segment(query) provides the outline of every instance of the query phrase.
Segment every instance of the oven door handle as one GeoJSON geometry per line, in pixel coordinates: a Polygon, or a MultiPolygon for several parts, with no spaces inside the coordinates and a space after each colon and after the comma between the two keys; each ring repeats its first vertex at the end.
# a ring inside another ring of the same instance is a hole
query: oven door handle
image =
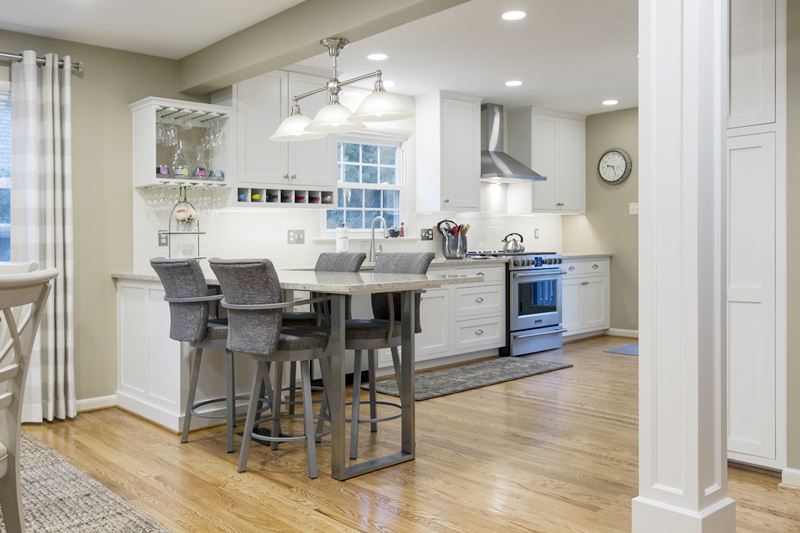
{"type": "Polygon", "coordinates": [[[513,278],[542,276],[551,275],[549,276],[556,275],[562,275],[568,273],[562,270],[560,271],[549,271],[539,272],[521,273],[517,272],[513,273],[513,278]]]}
{"type": "Polygon", "coordinates": [[[524,335],[514,335],[513,338],[515,340],[524,339],[528,338],[557,333],[565,333],[569,330],[563,328],[562,329],[536,333],[524,335]]]}

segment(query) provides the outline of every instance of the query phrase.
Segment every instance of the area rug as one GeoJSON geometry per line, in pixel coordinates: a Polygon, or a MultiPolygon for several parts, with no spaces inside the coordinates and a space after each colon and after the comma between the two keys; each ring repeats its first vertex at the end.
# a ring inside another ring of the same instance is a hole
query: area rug
{"type": "MultiPolygon", "coordinates": [[[[571,367],[573,365],[568,364],[556,363],[527,358],[501,357],[496,359],[430,372],[417,374],[415,384],[415,399],[419,401],[526,377],[571,367]]],[[[376,390],[384,394],[399,396],[396,380],[377,381],[376,390]]],[[[366,389],[368,384],[361,387],[366,389]]]]}
{"type": "Polygon", "coordinates": [[[627,355],[638,356],[638,342],[633,344],[627,345],[612,349],[606,350],[603,352],[610,353],[614,353],[627,355]]]}
{"type": "MultiPolygon", "coordinates": [[[[98,533],[102,532],[125,533],[169,533],[168,529],[98,482],[73,467],[64,457],[32,437],[23,434],[21,440],[20,460],[21,466],[21,490],[27,531],[37,533],[98,533]]],[[[5,533],[5,528],[0,522],[0,531],[5,533]]]]}

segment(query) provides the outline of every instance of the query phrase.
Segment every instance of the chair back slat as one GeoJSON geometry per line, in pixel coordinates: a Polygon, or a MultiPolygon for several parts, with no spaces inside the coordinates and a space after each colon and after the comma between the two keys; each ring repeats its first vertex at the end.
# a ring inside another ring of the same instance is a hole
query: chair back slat
{"type": "Polygon", "coordinates": [[[1,394],[0,395],[0,410],[6,409],[12,404],[14,397],[12,392],[6,392],[1,394]]]}
{"type": "Polygon", "coordinates": [[[16,377],[19,372],[21,368],[19,364],[13,363],[0,369],[0,383],[7,381],[16,377]]]}
{"type": "MultiPolygon", "coordinates": [[[[224,260],[214,257],[209,263],[219,283],[227,303],[237,305],[273,304],[282,302],[282,294],[277,273],[271,261],[267,259],[224,260]]],[[[259,355],[274,353],[279,340],[282,321],[282,313],[279,309],[243,310],[228,309],[229,328],[227,346],[230,351],[259,355]]]]}

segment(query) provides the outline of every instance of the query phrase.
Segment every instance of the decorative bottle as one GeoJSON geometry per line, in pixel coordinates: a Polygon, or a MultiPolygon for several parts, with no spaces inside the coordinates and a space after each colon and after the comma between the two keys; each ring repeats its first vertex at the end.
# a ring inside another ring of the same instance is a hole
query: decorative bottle
{"type": "Polygon", "coordinates": [[[172,160],[171,170],[173,178],[188,178],[189,174],[189,165],[183,140],[179,140],[177,147],[172,160]]]}
{"type": "Polygon", "coordinates": [[[400,232],[399,233],[399,237],[405,237],[404,228],[404,222],[401,222],[400,232]]]}
{"type": "Polygon", "coordinates": [[[336,252],[339,253],[347,252],[349,248],[348,230],[344,222],[340,227],[336,229],[336,252]]]}

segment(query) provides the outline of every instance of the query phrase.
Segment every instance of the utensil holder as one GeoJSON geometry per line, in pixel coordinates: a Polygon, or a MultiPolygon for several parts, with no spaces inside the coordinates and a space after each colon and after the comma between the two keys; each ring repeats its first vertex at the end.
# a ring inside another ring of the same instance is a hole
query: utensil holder
{"type": "Polygon", "coordinates": [[[442,249],[444,257],[448,259],[462,259],[466,257],[467,247],[467,240],[466,236],[460,234],[456,236],[452,235],[446,235],[442,235],[442,249]]]}

